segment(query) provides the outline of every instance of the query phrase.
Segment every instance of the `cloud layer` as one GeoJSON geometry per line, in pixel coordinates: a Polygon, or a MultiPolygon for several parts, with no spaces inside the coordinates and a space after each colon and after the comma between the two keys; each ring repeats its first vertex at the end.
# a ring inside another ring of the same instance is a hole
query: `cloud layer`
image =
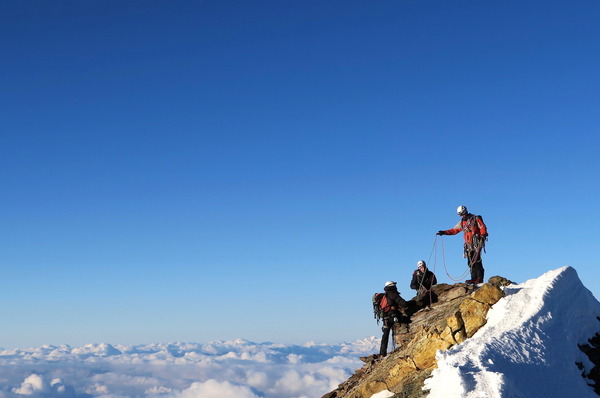
{"type": "Polygon", "coordinates": [[[172,398],[259,398],[320,397],[348,378],[362,364],[357,357],[374,353],[380,340],[372,337],[352,343],[329,345],[309,343],[302,345],[287,345],[268,343],[255,343],[241,339],[233,341],[217,341],[206,344],[180,343],[127,346],[104,344],[89,344],[81,347],[51,346],[0,351],[0,398],[24,397],[104,398],[139,397],[172,398]]]}

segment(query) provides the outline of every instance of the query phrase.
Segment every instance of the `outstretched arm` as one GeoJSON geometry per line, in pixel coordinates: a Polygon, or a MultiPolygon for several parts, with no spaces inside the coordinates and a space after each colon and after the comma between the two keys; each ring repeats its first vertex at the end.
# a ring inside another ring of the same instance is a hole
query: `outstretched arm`
{"type": "Polygon", "coordinates": [[[463,229],[462,222],[459,221],[454,227],[448,230],[444,230],[438,231],[437,235],[454,235],[462,231],[463,229]]]}

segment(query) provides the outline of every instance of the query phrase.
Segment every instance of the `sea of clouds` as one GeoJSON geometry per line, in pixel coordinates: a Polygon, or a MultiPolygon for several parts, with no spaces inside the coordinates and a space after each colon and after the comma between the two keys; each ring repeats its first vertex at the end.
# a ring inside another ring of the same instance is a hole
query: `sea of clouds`
{"type": "Polygon", "coordinates": [[[0,398],[31,397],[92,398],[150,397],[161,398],[264,398],[319,397],[334,389],[363,364],[358,357],[375,353],[381,341],[373,336],[363,340],[335,345],[309,343],[302,345],[288,345],[269,343],[256,343],[241,339],[233,341],[216,341],[205,344],[187,343],[152,344],[131,346],[103,344],[90,344],[79,347],[47,345],[35,348],[0,350],[0,398]]]}

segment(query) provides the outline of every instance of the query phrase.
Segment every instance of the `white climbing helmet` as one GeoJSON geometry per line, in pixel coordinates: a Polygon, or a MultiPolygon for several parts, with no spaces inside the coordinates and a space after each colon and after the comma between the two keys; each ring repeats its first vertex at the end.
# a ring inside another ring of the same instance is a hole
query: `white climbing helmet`
{"type": "Polygon", "coordinates": [[[457,208],[457,214],[460,216],[466,215],[468,212],[467,207],[462,205],[457,208]]]}
{"type": "Polygon", "coordinates": [[[420,260],[417,262],[417,266],[419,267],[424,266],[422,267],[426,267],[426,262],[424,260],[420,260]]]}
{"type": "Polygon", "coordinates": [[[384,287],[395,286],[397,283],[393,281],[388,281],[386,282],[384,287]]]}

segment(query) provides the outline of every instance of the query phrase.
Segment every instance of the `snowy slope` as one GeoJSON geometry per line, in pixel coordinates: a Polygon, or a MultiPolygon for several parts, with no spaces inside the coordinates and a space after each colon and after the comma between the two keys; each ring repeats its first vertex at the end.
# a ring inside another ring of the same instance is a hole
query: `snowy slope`
{"type": "Polygon", "coordinates": [[[581,282],[573,268],[563,267],[519,285],[505,288],[506,296],[497,303],[488,314],[488,323],[469,340],[444,353],[438,352],[438,368],[426,382],[431,398],[464,397],[468,398],[521,397],[598,397],[582,378],[576,362],[584,363],[588,371],[592,366],[588,359],[579,349],[577,344],[586,343],[588,339],[600,331],[600,322],[596,317],[600,315],[600,304],[581,282]]]}

